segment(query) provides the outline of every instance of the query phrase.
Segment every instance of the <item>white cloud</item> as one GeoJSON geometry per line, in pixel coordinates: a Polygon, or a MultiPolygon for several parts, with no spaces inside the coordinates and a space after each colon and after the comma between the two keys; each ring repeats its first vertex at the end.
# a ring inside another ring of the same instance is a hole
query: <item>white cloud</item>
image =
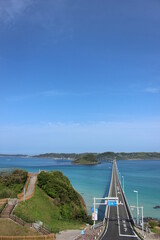
{"type": "Polygon", "coordinates": [[[22,15],[24,12],[34,1],[30,0],[0,0],[0,22],[7,23],[14,22],[18,16],[22,15]]]}
{"type": "Polygon", "coordinates": [[[19,95],[11,96],[6,99],[7,101],[11,101],[15,102],[27,100],[35,98],[43,97],[46,98],[51,97],[49,98],[53,97],[51,98],[58,97],[69,97],[67,96],[77,97],[93,95],[96,93],[92,92],[75,92],[60,90],[48,90],[39,92],[31,93],[24,95],[19,95]]]}
{"type": "Polygon", "coordinates": [[[156,88],[155,86],[155,88],[151,87],[150,88],[146,88],[145,91],[145,92],[152,93],[160,93],[160,88],[156,88]]]}

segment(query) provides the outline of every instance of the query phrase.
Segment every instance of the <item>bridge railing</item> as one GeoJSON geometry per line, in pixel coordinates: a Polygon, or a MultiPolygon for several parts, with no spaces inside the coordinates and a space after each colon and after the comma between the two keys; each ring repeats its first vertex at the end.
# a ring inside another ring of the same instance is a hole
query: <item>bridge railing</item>
{"type": "MultiPolygon", "coordinates": [[[[121,190],[124,201],[126,206],[129,218],[130,221],[133,226],[135,226],[135,224],[134,219],[129,206],[127,199],[123,190],[121,184],[119,180],[119,177],[118,180],[121,190]]],[[[117,177],[118,175],[118,170],[117,172],[118,166],[117,168],[117,164],[116,162],[116,167],[117,177]]]]}
{"type": "MultiPolygon", "coordinates": [[[[113,166],[112,168],[112,173],[110,185],[108,196],[109,198],[111,194],[112,185],[113,179],[113,166]]],[[[106,205],[105,216],[103,222],[104,224],[105,222],[105,220],[108,219],[108,207],[109,209],[108,205],[106,205]]]]}

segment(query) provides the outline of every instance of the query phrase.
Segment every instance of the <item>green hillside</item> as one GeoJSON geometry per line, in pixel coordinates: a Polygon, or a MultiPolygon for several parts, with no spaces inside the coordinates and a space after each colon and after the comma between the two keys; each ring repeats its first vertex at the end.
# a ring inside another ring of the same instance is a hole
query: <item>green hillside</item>
{"type": "Polygon", "coordinates": [[[41,172],[38,176],[38,184],[37,184],[34,196],[29,200],[24,203],[23,202],[18,205],[14,212],[14,214],[26,221],[31,222],[42,221],[52,232],[56,232],[67,229],[77,229],[83,227],[89,220],[84,202],[82,198],[73,188],[68,178],[64,176],[60,171],[56,171],[54,172],[41,172]]]}

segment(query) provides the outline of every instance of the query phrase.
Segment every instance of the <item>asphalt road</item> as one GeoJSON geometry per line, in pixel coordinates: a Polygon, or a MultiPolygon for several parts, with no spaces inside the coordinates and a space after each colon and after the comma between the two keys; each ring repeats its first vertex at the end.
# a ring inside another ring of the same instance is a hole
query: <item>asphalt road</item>
{"type": "Polygon", "coordinates": [[[111,186],[109,197],[118,197],[118,202],[122,204],[120,204],[116,206],[108,207],[108,211],[107,224],[105,232],[101,240],[133,240],[137,240],[139,239],[135,234],[132,227],[128,214],[127,210],[120,185],[118,178],[116,163],[115,161],[113,164],[113,168],[111,186]]]}

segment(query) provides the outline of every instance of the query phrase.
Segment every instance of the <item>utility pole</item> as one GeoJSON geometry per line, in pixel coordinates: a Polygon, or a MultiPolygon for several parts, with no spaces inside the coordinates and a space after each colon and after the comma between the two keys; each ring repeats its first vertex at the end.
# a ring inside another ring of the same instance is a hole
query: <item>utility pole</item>
{"type": "Polygon", "coordinates": [[[141,207],[142,211],[142,232],[144,238],[144,226],[143,213],[143,206],[141,207]]]}
{"type": "Polygon", "coordinates": [[[95,224],[95,210],[96,200],[94,196],[94,198],[94,226],[95,224]]]}
{"type": "Polygon", "coordinates": [[[135,191],[133,192],[137,194],[137,226],[139,221],[138,220],[139,211],[138,204],[138,191],[137,190],[133,190],[135,191]]]}
{"type": "Polygon", "coordinates": [[[142,234],[144,239],[144,221],[143,217],[144,219],[143,210],[143,206],[137,208],[137,206],[130,206],[132,211],[136,208],[138,209],[138,212],[140,208],[141,210],[142,220],[141,224],[142,226],[142,234]]]}

